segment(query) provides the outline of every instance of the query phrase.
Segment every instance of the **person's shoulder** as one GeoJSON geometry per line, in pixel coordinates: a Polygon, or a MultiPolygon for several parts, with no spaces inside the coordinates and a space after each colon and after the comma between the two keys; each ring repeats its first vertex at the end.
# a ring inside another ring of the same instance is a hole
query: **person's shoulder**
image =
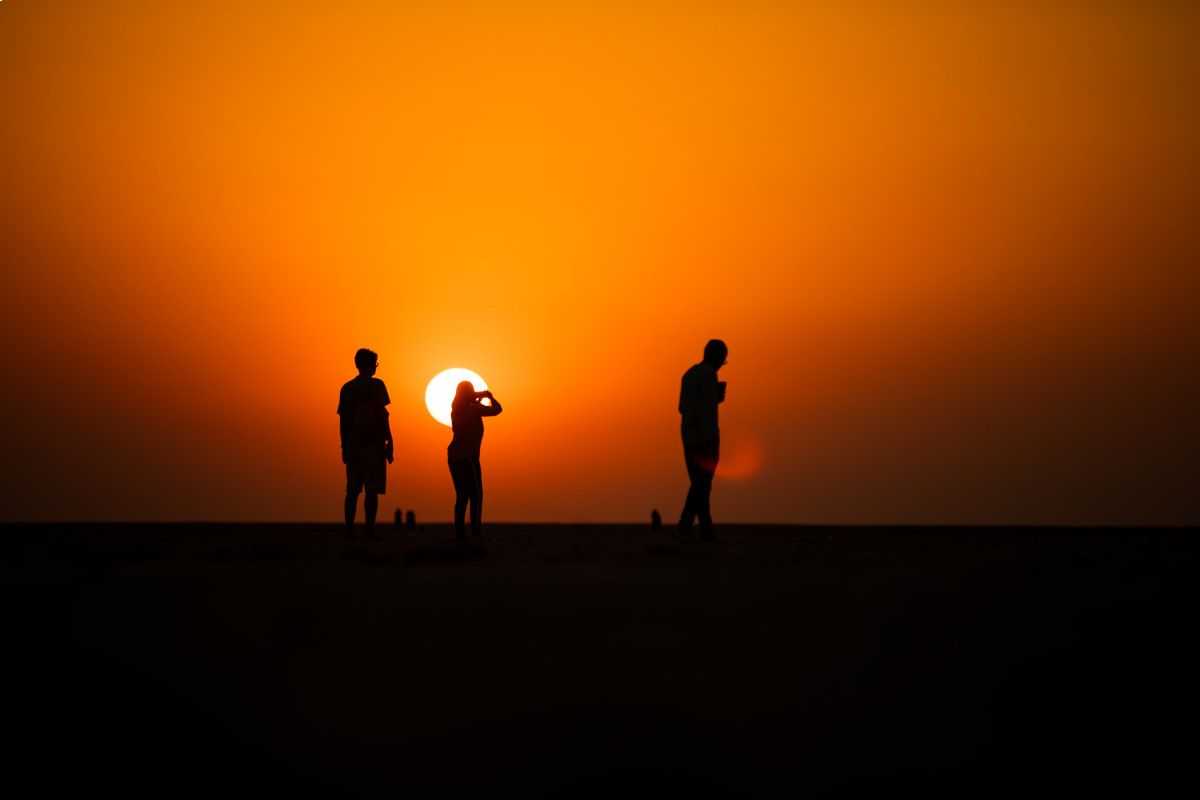
{"type": "Polygon", "coordinates": [[[348,404],[352,401],[350,396],[353,389],[353,379],[343,384],[339,392],[339,399],[337,413],[341,415],[347,412],[348,404]]]}
{"type": "Polygon", "coordinates": [[[687,381],[703,380],[709,377],[715,376],[715,372],[708,365],[703,362],[699,362],[691,366],[684,374],[683,379],[687,381]]]}

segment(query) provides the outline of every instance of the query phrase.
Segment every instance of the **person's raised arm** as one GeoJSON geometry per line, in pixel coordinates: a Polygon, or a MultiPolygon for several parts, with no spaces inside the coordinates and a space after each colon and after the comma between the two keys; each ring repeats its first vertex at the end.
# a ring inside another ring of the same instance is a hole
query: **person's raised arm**
{"type": "Polygon", "coordinates": [[[502,407],[490,390],[484,392],[478,393],[477,397],[481,398],[485,397],[491,401],[491,406],[486,406],[480,404],[480,416],[497,416],[503,411],[502,407]]]}

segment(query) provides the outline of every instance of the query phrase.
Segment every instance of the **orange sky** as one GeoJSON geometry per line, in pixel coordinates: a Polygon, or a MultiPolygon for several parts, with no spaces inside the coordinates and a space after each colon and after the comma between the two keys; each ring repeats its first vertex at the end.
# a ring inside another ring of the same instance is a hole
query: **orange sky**
{"type": "Polygon", "coordinates": [[[398,448],[384,504],[446,520],[452,499],[444,452],[449,433],[423,410],[424,383],[441,368],[463,365],[484,374],[507,411],[489,424],[483,452],[488,516],[508,520],[642,520],[654,506],[673,519],[686,489],[674,407],[679,377],[712,335],[730,342],[723,464],[713,499],[718,519],[793,522],[1200,522],[1195,459],[1200,450],[1200,233],[1198,229],[1200,14],[1186,3],[901,4],[640,3],[605,11],[561,4],[340,2],[189,3],[0,1],[0,262],[2,429],[8,450],[0,519],[336,520],[342,488],[334,399],[360,345],[380,352],[398,448]]]}

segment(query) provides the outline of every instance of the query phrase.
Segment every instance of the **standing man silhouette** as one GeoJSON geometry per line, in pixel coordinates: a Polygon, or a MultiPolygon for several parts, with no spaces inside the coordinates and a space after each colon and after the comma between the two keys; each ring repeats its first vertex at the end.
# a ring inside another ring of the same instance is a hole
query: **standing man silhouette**
{"type": "Polygon", "coordinates": [[[346,492],[344,506],[344,517],[347,536],[353,536],[358,493],[364,492],[364,513],[367,533],[373,537],[378,507],[378,496],[386,491],[386,463],[393,463],[393,443],[386,406],[391,402],[383,380],[373,377],[378,367],[378,355],[363,347],[356,352],[354,361],[359,374],[341,387],[337,412],[339,416],[342,459],[346,467],[346,492]]]}
{"type": "Polygon", "coordinates": [[[689,368],[682,377],[678,408],[681,415],[681,434],[690,486],[678,525],[679,535],[683,538],[690,538],[694,521],[698,518],[701,537],[710,541],[713,537],[710,499],[713,480],[719,459],[720,439],[718,417],[718,405],[724,401],[726,384],[717,380],[717,372],[727,361],[728,349],[723,340],[713,339],[706,344],[702,361],[689,368]]]}

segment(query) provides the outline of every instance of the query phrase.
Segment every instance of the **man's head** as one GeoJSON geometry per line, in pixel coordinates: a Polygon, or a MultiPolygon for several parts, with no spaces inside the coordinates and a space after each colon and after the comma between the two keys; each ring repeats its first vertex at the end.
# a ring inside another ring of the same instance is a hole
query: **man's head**
{"type": "Polygon", "coordinates": [[[375,373],[378,363],[378,355],[372,350],[365,348],[360,348],[355,354],[354,361],[360,375],[371,377],[375,373]]]}
{"type": "Polygon", "coordinates": [[[715,370],[719,370],[726,362],[728,354],[728,348],[724,341],[719,339],[712,339],[705,346],[704,351],[703,362],[711,367],[715,370]]]}

